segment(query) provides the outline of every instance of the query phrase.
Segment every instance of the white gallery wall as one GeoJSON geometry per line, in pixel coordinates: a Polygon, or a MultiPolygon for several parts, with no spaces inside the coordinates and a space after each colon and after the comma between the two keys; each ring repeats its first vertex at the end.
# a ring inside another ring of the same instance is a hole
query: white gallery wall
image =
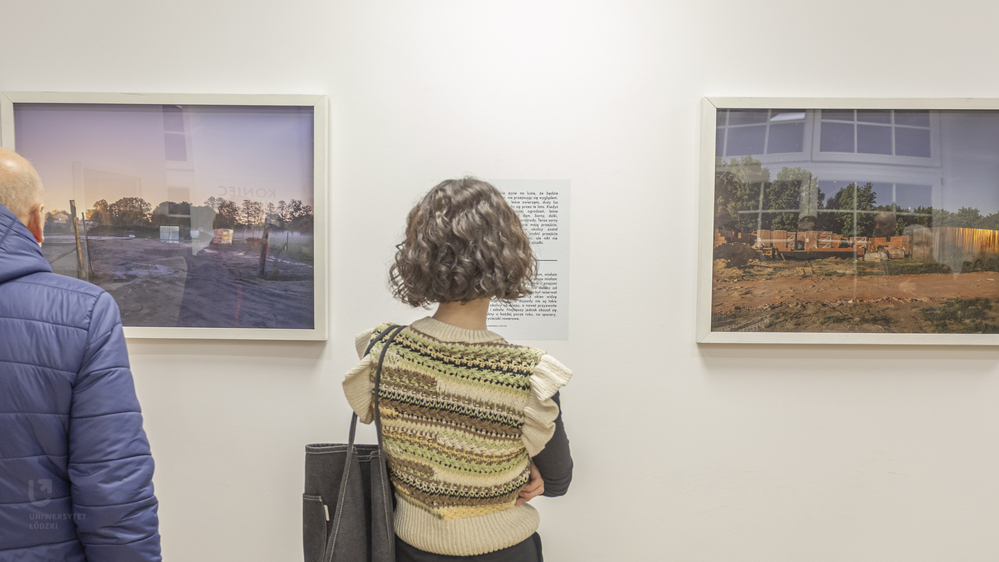
{"type": "Polygon", "coordinates": [[[564,499],[537,499],[548,561],[991,561],[999,559],[999,350],[986,348],[699,346],[693,342],[699,101],[710,96],[993,97],[999,95],[999,52],[993,42],[999,4],[961,0],[937,4],[890,1],[537,1],[175,0],[171,2],[1,0],[0,90],[329,94],[331,110],[331,338],[324,344],[130,340],[132,366],[156,463],[163,552],[167,561],[300,561],[304,444],[345,439],[349,412],[340,390],[342,375],[353,363],[353,335],[382,321],[408,322],[425,314],[392,301],[385,280],[406,213],[419,194],[442,179],[470,173],[483,178],[571,180],[571,288],[569,341],[529,342],[552,353],[576,371],[562,398],[576,466],[573,487],[564,499]]]}

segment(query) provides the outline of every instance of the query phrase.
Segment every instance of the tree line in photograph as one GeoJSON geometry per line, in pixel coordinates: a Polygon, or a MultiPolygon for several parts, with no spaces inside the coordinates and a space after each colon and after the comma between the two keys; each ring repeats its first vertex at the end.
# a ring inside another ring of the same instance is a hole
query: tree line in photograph
{"type": "MultiPolygon", "coordinates": [[[[314,211],[312,206],[295,199],[264,204],[258,201],[245,200],[240,204],[220,197],[209,197],[202,206],[193,206],[188,202],[163,201],[154,208],[150,203],[139,197],[125,197],[110,203],[103,199],[96,201],[84,214],[93,233],[112,232],[127,229],[153,229],[167,225],[191,226],[191,217],[198,215],[212,217],[212,229],[258,228],[268,224],[271,228],[306,234],[313,233],[314,211]]],[[[70,228],[72,224],[62,221],[71,217],[68,211],[54,210],[46,213],[46,226],[51,229],[70,228]]]]}
{"type": "Polygon", "coordinates": [[[749,156],[727,162],[718,161],[715,183],[715,227],[748,234],[757,230],[828,231],[847,237],[853,236],[902,235],[910,225],[941,226],[999,230],[999,212],[983,215],[978,208],[962,207],[956,212],[925,206],[901,209],[893,202],[879,204],[873,183],[851,183],[829,196],[818,187],[818,179],[804,168],[784,168],[772,178],[770,170],[749,156]],[[895,224],[893,233],[876,233],[876,219],[889,213],[895,224]],[[815,212],[809,221],[801,221],[803,198],[805,208],[815,212]]]}
{"type": "Polygon", "coordinates": [[[216,216],[213,222],[215,228],[253,227],[257,226],[270,225],[275,228],[302,233],[312,233],[314,224],[314,211],[312,206],[308,205],[297,199],[291,199],[289,203],[281,200],[276,205],[272,202],[265,205],[257,201],[244,200],[240,206],[231,200],[210,196],[204,205],[215,211],[216,216]]]}

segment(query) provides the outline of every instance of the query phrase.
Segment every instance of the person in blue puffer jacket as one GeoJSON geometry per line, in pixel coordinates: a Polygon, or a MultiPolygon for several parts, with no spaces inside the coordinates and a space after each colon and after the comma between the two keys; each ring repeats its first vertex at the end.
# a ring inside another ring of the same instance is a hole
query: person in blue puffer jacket
{"type": "Polygon", "coordinates": [[[13,152],[0,148],[0,562],[121,562],[161,560],[156,499],[152,485],[153,463],[133,385],[119,311],[112,297],[97,286],[54,273],[41,252],[44,221],[41,199],[41,182],[30,163],[13,152]]]}

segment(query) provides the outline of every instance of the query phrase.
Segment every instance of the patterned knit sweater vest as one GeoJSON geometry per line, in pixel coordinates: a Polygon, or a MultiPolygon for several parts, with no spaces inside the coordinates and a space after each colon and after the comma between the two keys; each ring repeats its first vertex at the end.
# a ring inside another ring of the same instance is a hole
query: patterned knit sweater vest
{"type": "MultiPolygon", "coordinates": [[[[442,520],[469,518],[507,510],[514,506],[519,490],[529,481],[529,456],[521,439],[525,420],[524,408],[530,396],[530,377],[544,354],[539,350],[502,341],[475,343],[441,341],[407,327],[395,339],[386,355],[378,395],[389,475],[399,499],[442,520]]],[[[379,358],[383,345],[379,342],[371,351],[371,358],[379,358]]],[[[389,326],[383,323],[374,330],[375,338],[389,326]]]]}

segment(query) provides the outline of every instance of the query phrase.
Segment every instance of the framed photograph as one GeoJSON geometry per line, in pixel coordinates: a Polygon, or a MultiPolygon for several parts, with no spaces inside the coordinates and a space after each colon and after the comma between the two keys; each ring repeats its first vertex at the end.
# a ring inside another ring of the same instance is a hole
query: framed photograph
{"type": "Polygon", "coordinates": [[[92,282],[111,294],[119,306],[127,338],[322,340],[327,339],[327,97],[318,95],[236,95],[1,92],[0,97],[0,144],[31,160],[43,181],[46,222],[42,250],[54,272],[92,282]]]}
{"type": "Polygon", "coordinates": [[[871,99],[707,98],[702,101],[697,316],[698,343],[914,344],[999,345],[999,99],[871,99]]]}

